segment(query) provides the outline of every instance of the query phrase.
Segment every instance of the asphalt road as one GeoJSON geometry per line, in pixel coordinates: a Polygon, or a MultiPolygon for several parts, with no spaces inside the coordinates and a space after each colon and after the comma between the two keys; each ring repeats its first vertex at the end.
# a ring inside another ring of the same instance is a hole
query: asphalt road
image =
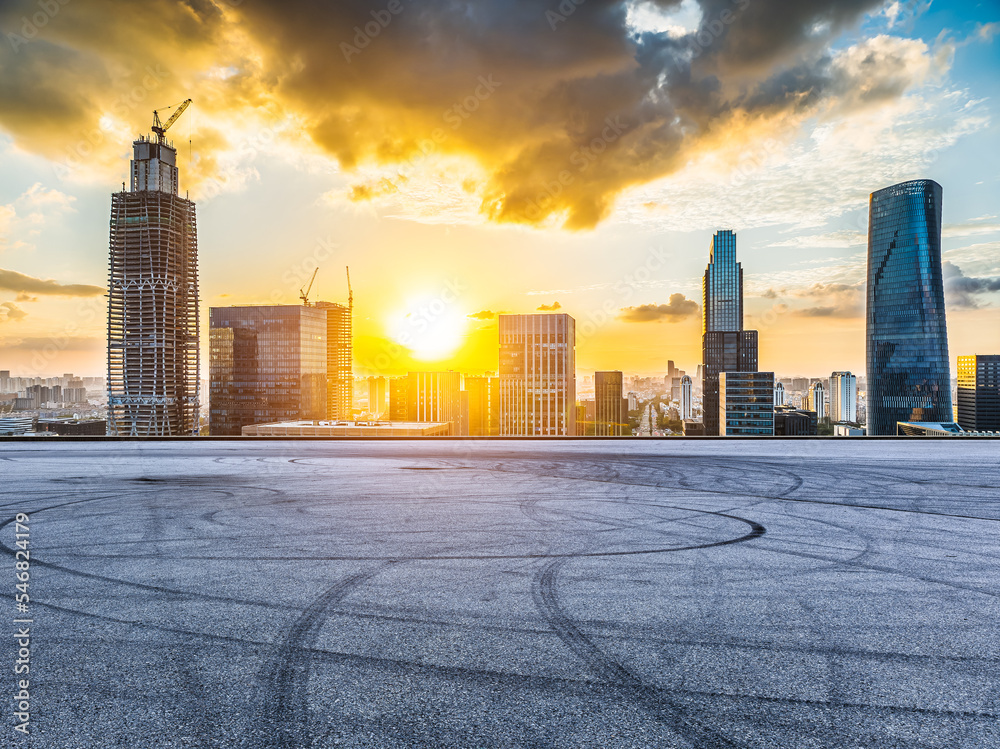
{"type": "Polygon", "coordinates": [[[983,441],[842,441],[350,442],[0,443],[0,566],[0,664],[4,747],[242,747],[760,747],[955,748],[1000,747],[1000,443],[983,441]],[[28,513],[30,545],[30,738],[14,732],[15,533],[17,512],[28,513]]]}

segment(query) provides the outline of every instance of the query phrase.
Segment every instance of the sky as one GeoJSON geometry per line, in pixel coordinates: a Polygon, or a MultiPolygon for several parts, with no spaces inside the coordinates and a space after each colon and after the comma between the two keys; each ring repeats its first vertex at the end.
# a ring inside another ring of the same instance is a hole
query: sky
{"type": "Polygon", "coordinates": [[[944,189],[943,259],[951,356],[1000,352],[1000,2],[866,2],[862,0],[548,0],[344,0],[340,2],[235,0],[118,2],[114,0],[3,0],[0,10],[0,366],[22,377],[104,373],[109,198],[127,178],[132,139],[149,132],[153,114],[190,97],[194,102],[168,133],[177,147],[182,189],[197,203],[203,340],[210,306],[263,303],[295,304],[318,266],[311,299],[346,302],[349,265],[355,305],[355,374],[396,374],[415,369],[497,370],[497,314],[559,310],[577,319],[577,372],[613,369],[651,375],[665,373],[668,359],[692,373],[701,356],[701,280],[714,231],[734,229],[744,273],[745,327],[760,330],[760,368],[789,376],[865,370],[864,290],[868,194],[907,179],[934,178],[944,189]]]}

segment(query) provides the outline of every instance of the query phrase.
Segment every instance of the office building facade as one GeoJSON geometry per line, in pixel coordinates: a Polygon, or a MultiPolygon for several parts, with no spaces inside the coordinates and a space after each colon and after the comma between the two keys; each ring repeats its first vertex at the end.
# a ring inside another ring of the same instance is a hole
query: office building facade
{"type": "Polygon", "coordinates": [[[773,404],[774,372],[741,372],[722,372],[719,376],[719,411],[718,416],[721,436],[759,436],[774,435],[774,408],[773,404]]]}
{"type": "Polygon", "coordinates": [[[817,415],[815,411],[794,408],[776,405],[774,409],[774,436],[815,436],[818,432],[818,424],[817,415]]]}
{"type": "Polygon", "coordinates": [[[708,332],[703,335],[703,358],[705,363],[703,369],[703,418],[708,436],[715,436],[721,434],[718,418],[720,398],[720,374],[725,371],[732,372],[755,372],[758,368],[758,335],[756,330],[745,330],[741,331],[718,331],[708,332]]]}
{"type": "Polygon", "coordinates": [[[327,409],[326,418],[330,420],[351,420],[353,415],[353,331],[352,327],[353,313],[353,298],[348,305],[323,301],[316,302],[313,306],[325,311],[327,324],[327,409]]]}
{"type": "Polygon", "coordinates": [[[774,403],[775,407],[784,406],[786,402],[786,393],[784,385],[780,382],[776,381],[774,387],[774,403]]]}
{"type": "Polygon", "coordinates": [[[318,308],[293,305],[270,305],[210,308],[210,431],[213,436],[241,435],[243,426],[303,419],[317,420],[326,418],[327,372],[327,312],[318,308]]]}
{"type": "Polygon", "coordinates": [[[1000,355],[968,355],[958,357],[957,398],[957,421],[962,428],[968,431],[983,432],[1000,432],[1000,355]]]}
{"type": "Polygon", "coordinates": [[[142,137],[133,143],[130,190],[113,194],[111,205],[107,332],[107,432],[116,436],[181,436],[198,434],[200,397],[198,251],[195,203],[179,196],[176,150],[160,136],[155,140],[142,137]]]}
{"type": "Polygon", "coordinates": [[[452,435],[468,435],[467,417],[464,411],[461,383],[461,373],[452,371],[423,371],[407,373],[407,422],[421,422],[452,423],[452,435]]]}
{"type": "Polygon", "coordinates": [[[867,285],[867,422],[869,435],[895,435],[897,422],[950,422],[952,418],[951,387],[941,257],[942,187],[932,180],[917,180],[898,184],[872,193],[870,198],[867,285]]]}
{"type": "Polygon", "coordinates": [[[567,436],[575,435],[576,399],[575,366],[575,320],[567,314],[499,315],[500,359],[500,435],[567,436]]]}
{"type": "Polygon", "coordinates": [[[627,426],[627,416],[622,412],[624,379],[622,371],[601,371],[595,373],[595,436],[614,437],[623,435],[623,428],[627,426]]]}
{"type": "Polygon", "coordinates": [[[810,385],[808,392],[808,409],[815,412],[817,417],[821,421],[827,418],[826,391],[822,383],[818,381],[810,385]]]}
{"type": "Polygon", "coordinates": [[[376,376],[369,376],[367,379],[368,391],[368,409],[371,415],[376,419],[382,418],[388,411],[388,383],[386,377],[376,376]]]}
{"type": "Polygon", "coordinates": [[[500,432],[500,392],[499,377],[488,376],[465,376],[465,390],[467,394],[468,430],[469,436],[498,436],[500,432]]]}

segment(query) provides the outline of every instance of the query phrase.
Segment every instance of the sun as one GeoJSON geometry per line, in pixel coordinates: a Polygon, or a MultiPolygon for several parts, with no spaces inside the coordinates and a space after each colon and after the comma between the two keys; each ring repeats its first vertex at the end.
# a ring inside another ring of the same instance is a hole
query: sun
{"type": "Polygon", "coordinates": [[[453,302],[446,301],[439,296],[425,295],[408,300],[406,306],[391,317],[389,327],[393,340],[410,350],[415,359],[427,361],[439,361],[452,355],[462,346],[469,320],[453,302]]]}

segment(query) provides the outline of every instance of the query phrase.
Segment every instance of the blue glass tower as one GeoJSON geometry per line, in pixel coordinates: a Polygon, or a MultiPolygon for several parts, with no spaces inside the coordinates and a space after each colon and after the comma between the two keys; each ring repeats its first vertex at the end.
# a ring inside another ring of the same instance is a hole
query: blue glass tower
{"type": "Polygon", "coordinates": [[[743,329],[743,277],[741,264],[736,261],[736,234],[729,230],[720,230],[714,235],[710,251],[710,261],[706,269],[703,280],[703,333],[719,331],[739,331],[743,329]]]}
{"type": "Polygon", "coordinates": [[[932,180],[913,180],[888,187],[870,194],[867,294],[867,321],[868,435],[895,435],[897,421],[949,422],[953,421],[941,256],[942,187],[932,180]]]}

